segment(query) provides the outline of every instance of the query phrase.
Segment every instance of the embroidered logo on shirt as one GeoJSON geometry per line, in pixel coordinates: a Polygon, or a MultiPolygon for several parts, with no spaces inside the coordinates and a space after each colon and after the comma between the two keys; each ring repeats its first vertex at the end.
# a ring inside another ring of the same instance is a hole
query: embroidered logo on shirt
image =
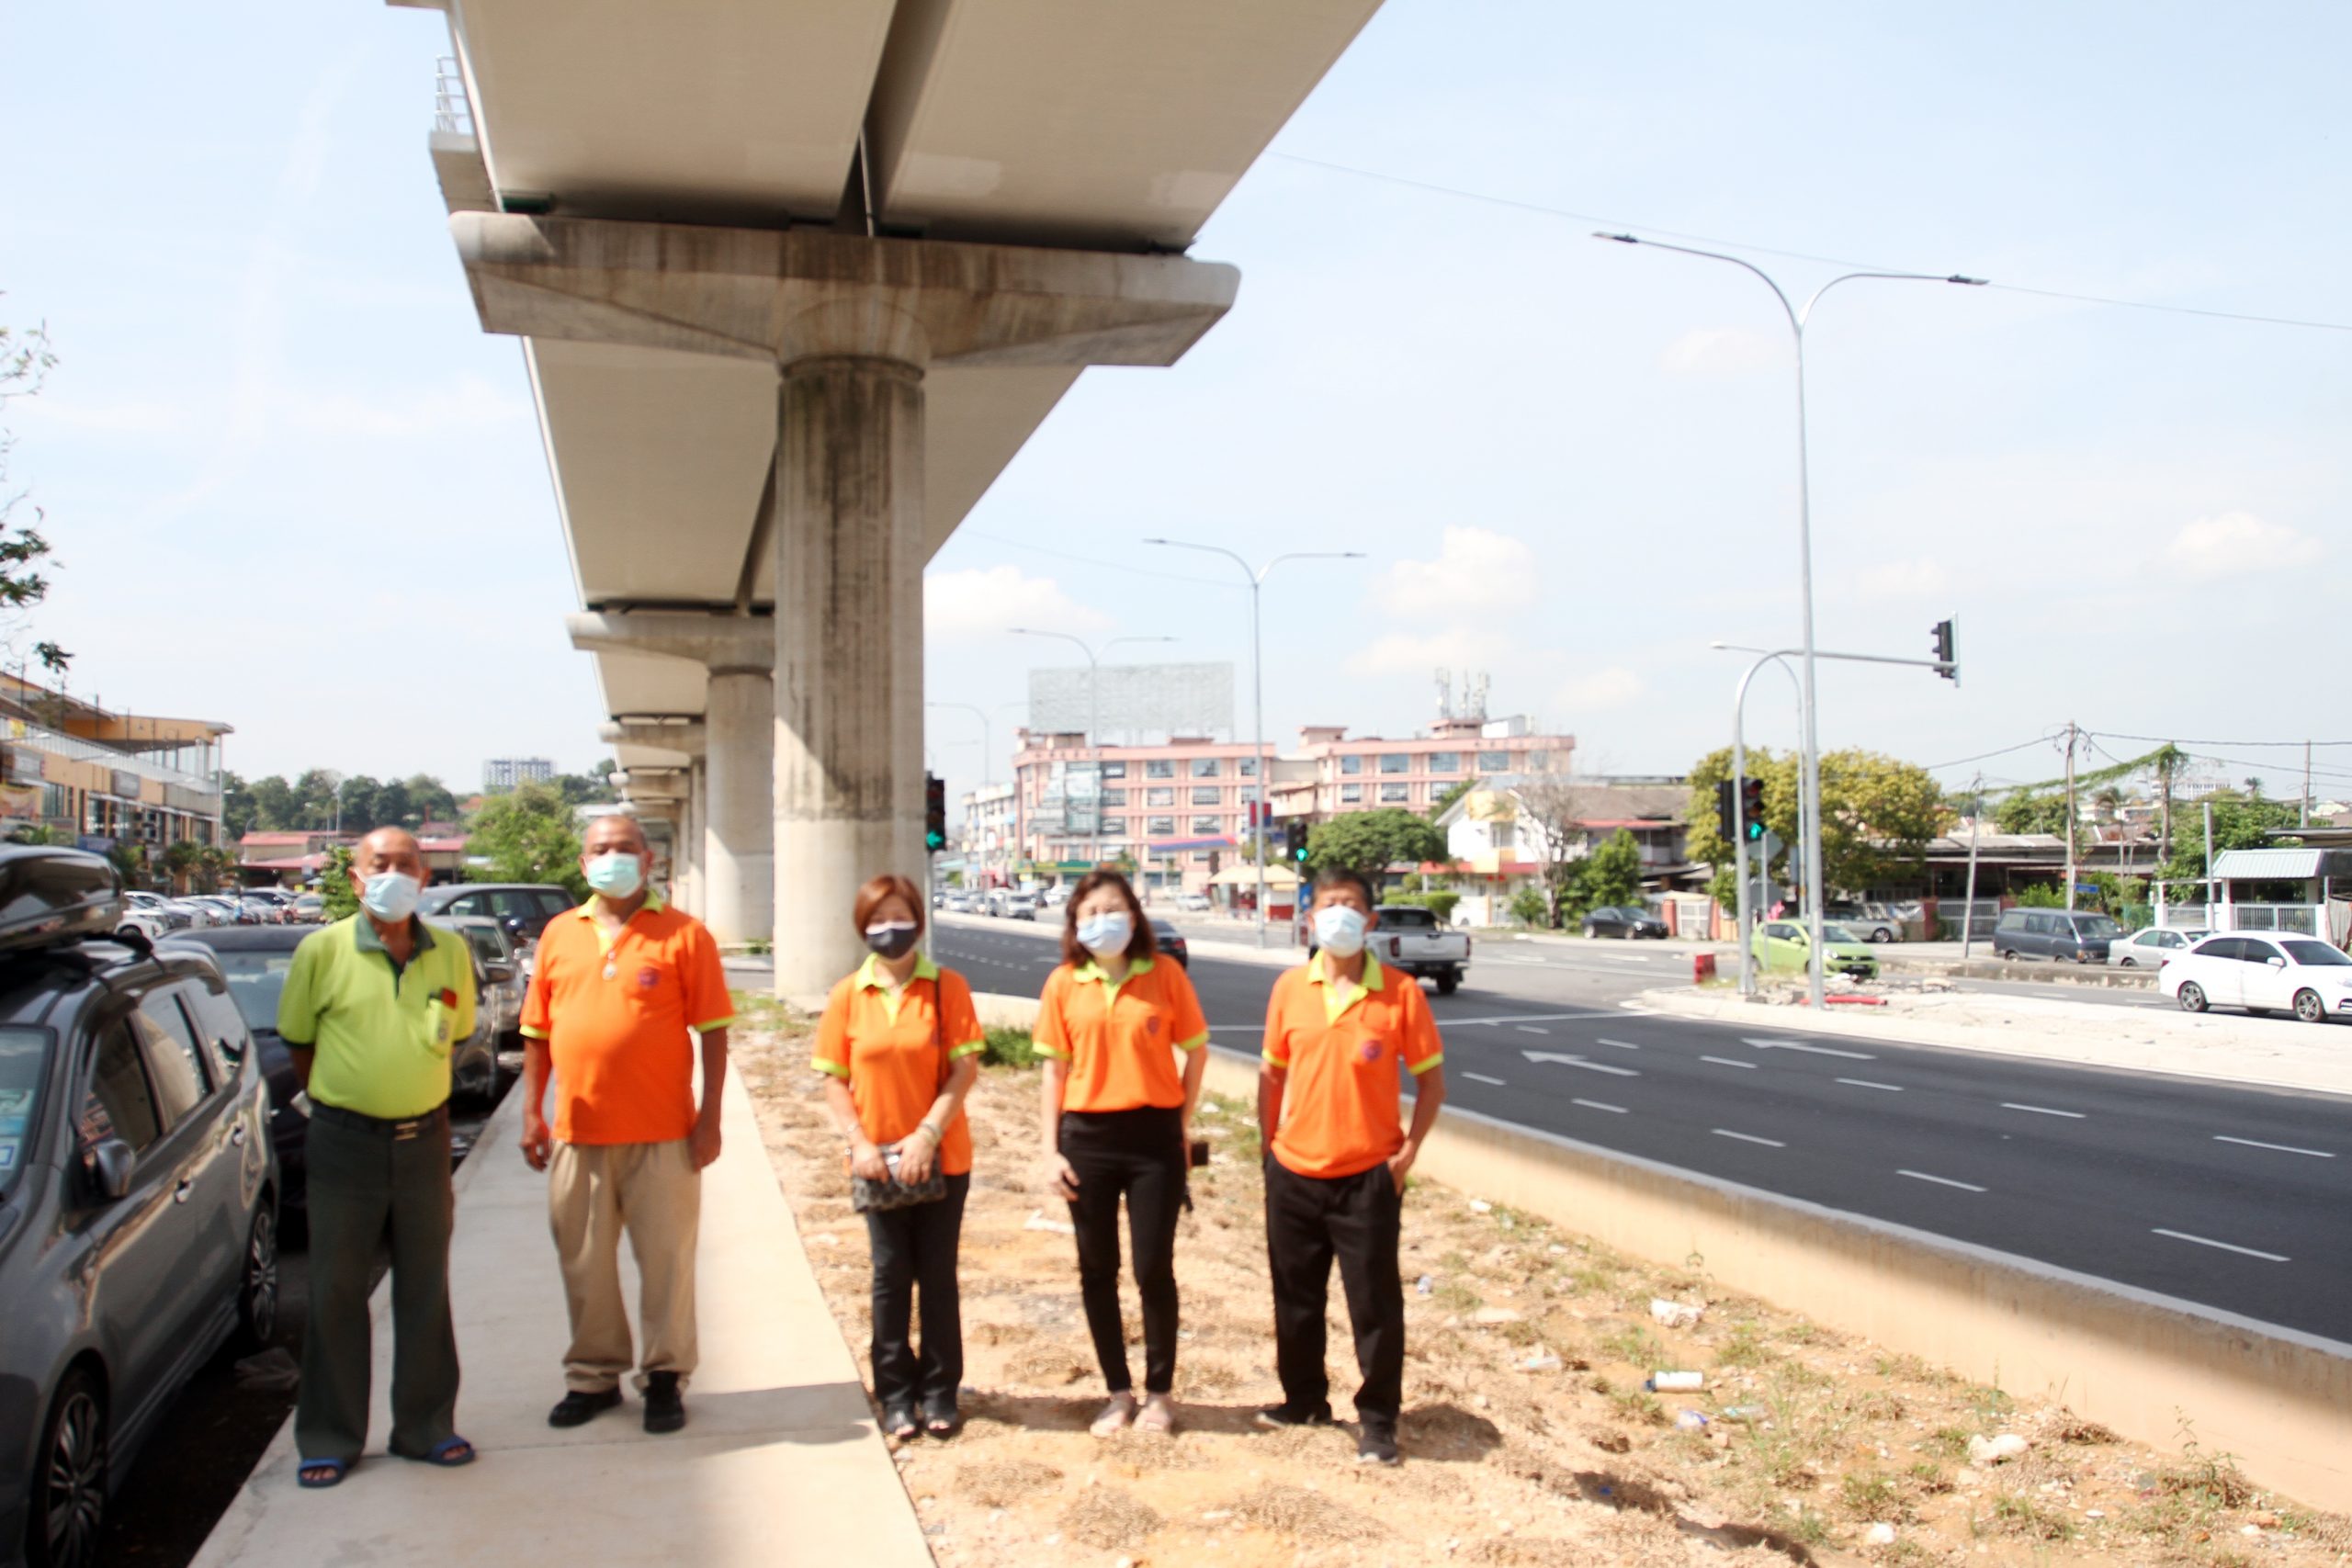
{"type": "Polygon", "coordinates": [[[1146,1032],[1149,1035],[1157,1035],[1160,1031],[1162,1024],[1162,1021],[1159,1015],[1153,1014],[1148,1018],[1146,1024],[1146,1032]]]}
{"type": "Polygon", "coordinates": [[[657,969],[651,966],[644,966],[639,971],[637,978],[640,989],[653,989],[659,983],[659,974],[657,969]]]}
{"type": "Polygon", "coordinates": [[[1375,1063],[1380,1059],[1383,1053],[1383,1046],[1380,1041],[1368,1039],[1358,1047],[1357,1055],[1360,1061],[1366,1064],[1375,1063]]]}

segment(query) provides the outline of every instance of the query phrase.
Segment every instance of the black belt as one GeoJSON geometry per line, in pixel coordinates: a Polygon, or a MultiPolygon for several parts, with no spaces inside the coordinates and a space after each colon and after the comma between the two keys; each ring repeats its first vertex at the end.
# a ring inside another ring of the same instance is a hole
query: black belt
{"type": "Polygon", "coordinates": [[[314,1101],[311,1106],[311,1118],[357,1131],[389,1137],[395,1141],[408,1141],[418,1137],[447,1117],[447,1104],[417,1117],[396,1120],[377,1118],[338,1107],[314,1101]]]}

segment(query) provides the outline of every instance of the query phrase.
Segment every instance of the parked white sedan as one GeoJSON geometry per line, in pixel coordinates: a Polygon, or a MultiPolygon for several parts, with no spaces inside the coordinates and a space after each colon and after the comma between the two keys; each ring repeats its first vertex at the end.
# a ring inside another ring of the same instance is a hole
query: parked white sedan
{"type": "Polygon", "coordinates": [[[2352,958],[2324,941],[2301,935],[2230,933],[2208,937],[2189,951],[2169,959],[2161,968],[2158,986],[2186,1011],[2201,1012],[2212,1006],[2241,1007],[2258,1016],[2290,1009],[2299,1020],[2322,1023],[2331,1017],[2352,1020],[2352,958]]]}
{"type": "Polygon", "coordinates": [[[2159,968],[2165,960],[2180,955],[2195,943],[2212,933],[2204,928],[2180,930],[2150,926],[2110,943],[2107,963],[2111,966],[2159,968]]]}

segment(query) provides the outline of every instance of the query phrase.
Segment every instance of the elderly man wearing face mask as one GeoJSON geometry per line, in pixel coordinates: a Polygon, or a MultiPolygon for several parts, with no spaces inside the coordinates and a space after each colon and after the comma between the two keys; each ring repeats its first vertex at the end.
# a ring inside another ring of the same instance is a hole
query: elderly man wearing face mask
{"type": "Polygon", "coordinates": [[[306,1147],[309,1201],[308,1317],[295,1426],[300,1486],[335,1486],[358,1460],[368,1434],[371,1356],[368,1299],[379,1241],[390,1240],[395,1348],[390,1452],[445,1468],[470,1462],[475,1450],[453,1427],[459,1373],[447,1278],[453,1209],[448,1114],[451,1048],[474,1030],[476,1000],[470,949],[460,935],[424,925],[414,914],[426,874],[417,840],[396,827],[371,831],[355,849],[350,874],[361,909],[304,938],[293,955],[279,1002],[278,1027],[311,1105],[306,1147]]]}
{"type": "Polygon", "coordinates": [[[621,1403],[620,1380],[637,1366],[646,1432],[673,1433],[686,1425],[681,1389],[696,1364],[695,1271],[701,1170],[720,1155],[720,1114],[731,1003],[716,940],[698,920],[669,908],[647,882],[650,849],[637,819],[617,812],[596,818],[585,831],[580,868],[593,894],[583,906],[551,921],[539,939],[522,1029],[526,1043],[522,1152],[533,1168],[549,1171],[549,1213],[573,1334],[564,1362],[567,1392],[548,1416],[551,1427],[577,1427],[621,1403]],[[640,1273],[641,1364],[636,1357],[621,1289],[616,1248],[625,1231],[640,1273]],[[543,1111],[551,1071],[556,1087],[553,1127],[543,1111]],[[695,1100],[693,1039],[699,1038],[701,1096],[695,1100]]]}

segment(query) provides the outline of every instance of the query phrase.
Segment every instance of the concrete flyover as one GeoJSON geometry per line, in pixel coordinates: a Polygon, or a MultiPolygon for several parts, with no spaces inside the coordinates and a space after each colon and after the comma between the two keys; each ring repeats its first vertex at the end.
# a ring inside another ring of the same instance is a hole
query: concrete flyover
{"type": "Polygon", "coordinates": [[[922,870],[922,569],[1087,366],[1171,366],[1233,305],[1238,273],[1183,255],[1210,214],[1376,9],[1377,0],[1194,0],[1182,6],[1103,6],[1088,0],[831,0],[821,7],[746,0],[441,0],[466,105],[446,111],[430,148],[482,327],[522,338],[582,610],[569,631],[594,660],[631,800],[674,829],[676,887],[727,942],[775,938],[779,991],[820,990],[859,956],[845,913],[854,886],[878,869],[922,870]],[[699,722],[698,746],[639,728],[645,720],[699,722]]]}

